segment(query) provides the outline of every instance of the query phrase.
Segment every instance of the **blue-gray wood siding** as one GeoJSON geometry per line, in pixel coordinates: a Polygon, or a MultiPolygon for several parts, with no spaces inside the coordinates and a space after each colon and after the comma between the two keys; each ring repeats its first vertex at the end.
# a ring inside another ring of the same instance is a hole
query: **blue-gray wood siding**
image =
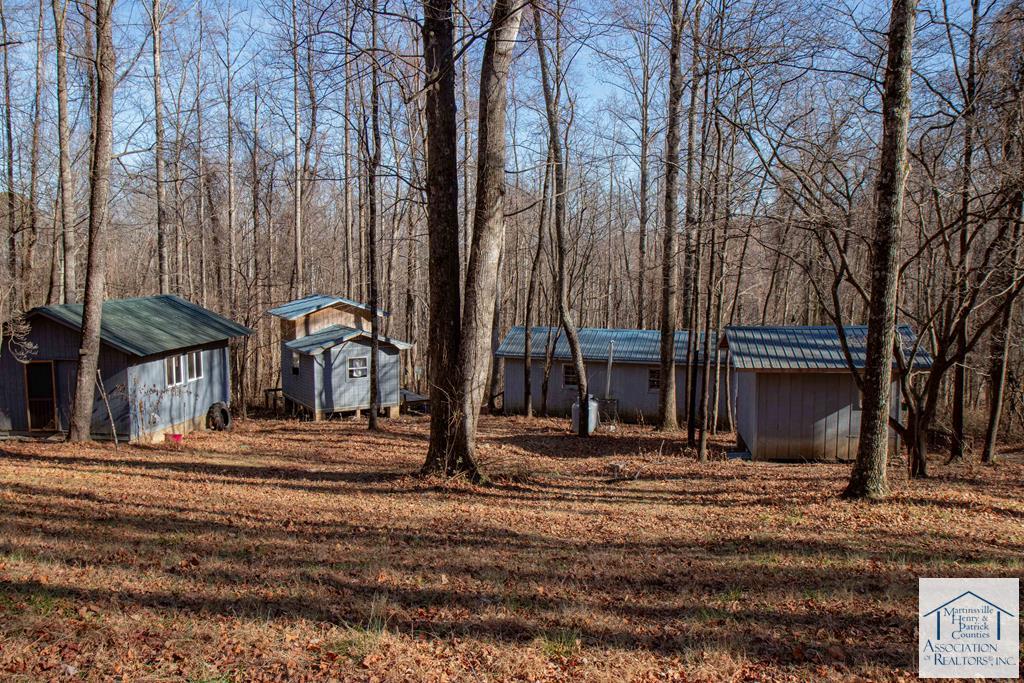
{"type": "MultiPolygon", "coordinates": [[[[344,343],[314,356],[298,354],[299,363],[297,375],[292,373],[292,352],[282,345],[282,388],[284,396],[314,411],[330,412],[369,408],[369,377],[348,379],[348,358],[370,356],[370,341],[361,339],[344,343]]],[[[400,405],[400,355],[398,349],[382,345],[379,349],[378,359],[379,367],[379,405],[384,406],[400,405]]]]}
{"type": "Polygon", "coordinates": [[[131,389],[131,425],[133,438],[205,416],[212,404],[219,402],[230,403],[230,373],[228,343],[222,342],[202,347],[177,351],[157,356],[150,356],[137,360],[128,370],[131,389]],[[165,358],[176,357],[198,350],[202,355],[203,377],[171,387],[167,387],[165,371],[165,358]]]}
{"type": "MultiPolygon", "coordinates": [[[[199,348],[203,355],[203,378],[167,389],[164,371],[165,355],[179,355],[195,349],[186,349],[169,354],[138,359],[101,343],[99,365],[104,388],[118,438],[129,439],[204,415],[213,402],[230,400],[230,378],[227,342],[219,342],[199,348]]],[[[29,339],[37,348],[30,360],[53,360],[57,413],[61,429],[67,429],[77,376],[77,362],[80,336],[79,332],[41,316],[32,318],[29,339]]],[[[23,431],[28,429],[23,365],[15,359],[6,344],[0,354],[0,431],[23,431]]],[[[97,388],[92,409],[91,432],[97,436],[111,437],[111,423],[106,404],[97,388]]]]}
{"type": "MultiPolygon", "coordinates": [[[[29,360],[54,362],[55,392],[59,429],[67,429],[76,382],[80,333],[40,315],[32,318],[28,339],[36,348],[29,360]]],[[[5,341],[0,350],[0,431],[24,431],[28,429],[27,411],[25,401],[24,365],[14,357],[5,341]]],[[[104,387],[119,437],[126,437],[129,432],[130,419],[128,405],[128,355],[101,344],[99,367],[104,387]]],[[[92,434],[108,437],[111,433],[110,419],[97,387],[91,421],[92,434]]]]}
{"type": "MultiPolygon", "coordinates": [[[[846,372],[760,372],[737,370],[735,407],[738,432],[755,460],[800,461],[804,460],[849,461],[855,459],[859,440],[860,418],[860,393],[852,376],[846,372]]],[[[899,420],[900,410],[898,387],[894,382],[891,400],[891,415],[899,420]]],[[[895,451],[897,444],[895,432],[890,429],[890,450],[895,451]]]]}
{"type": "MultiPolygon", "coordinates": [[[[658,390],[649,388],[649,371],[658,366],[613,362],[610,398],[617,399],[619,415],[622,419],[653,422],[659,417],[658,390]]],[[[504,408],[506,412],[515,413],[524,411],[524,375],[522,358],[504,358],[504,408]]],[[[563,370],[571,362],[555,361],[552,365],[547,405],[551,414],[568,414],[577,398],[576,386],[565,387],[563,370]]],[[[607,372],[607,362],[586,363],[589,392],[596,397],[604,398],[607,372]]],[[[534,410],[539,410],[542,404],[543,360],[534,359],[531,365],[531,391],[534,410]]],[[[686,365],[676,365],[676,389],[677,411],[680,416],[685,412],[687,391],[685,385],[686,365]]],[[[721,381],[718,394],[720,423],[726,419],[728,406],[725,382],[727,367],[723,364],[721,368],[721,381]]],[[[697,400],[702,396],[702,372],[698,371],[697,400]]]]}
{"type": "MultiPolygon", "coordinates": [[[[370,344],[368,340],[359,339],[344,343],[315,356],[317,381],[316,388],[317,410],[330,412],[369,407],[370,389],[369,371],[367,377],[348,379],[348,360],[352,358],[365,357],[369,369],[370,344]]],[[[378,401],[381,406],[399,405],[400,400],[399,368],[399,350],[389,346],[380,346],[378,354],[378,401]]]]}
{"type": "Polygon", "coordinates": [[[308,355],[295,353],[288,349],[282,343],[281,348],[281,366],[282,392],[284,396],[312,410],[316,410],[316,383],[317,363],[313,357],[308,355]],[[293,366],[293,356],[299,360],[297,368],[293,366]]]}

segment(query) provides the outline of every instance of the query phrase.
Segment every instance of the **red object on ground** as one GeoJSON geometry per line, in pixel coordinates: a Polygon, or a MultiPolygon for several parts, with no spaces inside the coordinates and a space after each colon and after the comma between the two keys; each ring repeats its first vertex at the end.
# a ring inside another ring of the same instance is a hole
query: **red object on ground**
{"type": "Polygon", "coordinates": [[[167,439],[174,443],[181,443],[183,439],[183,434],[177,433],[174,433],[167,435],[167,439]]]}

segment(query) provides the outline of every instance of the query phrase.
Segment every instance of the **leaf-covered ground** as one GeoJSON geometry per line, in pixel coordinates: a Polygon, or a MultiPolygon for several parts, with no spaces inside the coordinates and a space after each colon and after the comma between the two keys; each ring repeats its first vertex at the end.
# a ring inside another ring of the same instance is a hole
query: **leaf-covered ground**
{"type": "Polygon", "coordinates": [[[917,576],[1021,576],[1024,565],[1024,465],[942,467],[936,462],[934,479],[908,484],[894,467],[896,495],[885,504],[854,504],[838,500],[849,466],[696,462],[647,427],[629,427],[582,442],[568,434],[566,421],[483,418],[482,451],[497,485],[483,488],[416,477],[426,449],[427,423],[417,419],[388,420],[384,434],[368,434],[359,422],[245,421],[233,433],[191,435],[182,446],[138,447],[0,442],[0,679],[9,680],[87,679],[92,680],[835,680],[915,678],[917,576]]]}

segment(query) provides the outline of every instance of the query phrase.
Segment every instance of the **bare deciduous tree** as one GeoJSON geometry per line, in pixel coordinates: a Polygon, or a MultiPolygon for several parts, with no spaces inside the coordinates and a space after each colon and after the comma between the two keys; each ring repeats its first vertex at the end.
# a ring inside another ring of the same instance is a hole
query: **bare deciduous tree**
{"type": "Polygon", "coordinates": [[[116,83],[116,56],[113,43],[113,0],[96,0],[93,22],[95,35],[95,104],[93,110],[89,210],[89,227],[85,290],[81,342],[76,383],[68,436],[70,441],[86,441],[90,439],[93,403],[100,351],[100,327],[105,290],[107,259],[106,231],[108,227],[112,140],[113,134],[113,96],[116,83]]]}

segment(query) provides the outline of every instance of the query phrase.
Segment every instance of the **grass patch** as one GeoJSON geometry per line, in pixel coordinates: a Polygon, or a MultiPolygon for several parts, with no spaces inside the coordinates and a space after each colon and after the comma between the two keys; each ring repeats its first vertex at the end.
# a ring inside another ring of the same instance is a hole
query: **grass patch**
{"type": "Polygon", "coordinates": [[[328,642],[325,647],[326,651],[338,656],[360,661],[376,650],[380,642],[387,632],[387,622],[388,598],[386,594],[380,593],[375,593],[371,601],[369,613],[364,623],[347,627],[344,631],[343,635],[328,642]]]}
{"type": "Polygon", "coordinates": [[[537,645],[547,658],[568,658],[577,652],[581,646],[580,632],[575,629],[561,629],[542,634],[537,640],[537,645]]]}

